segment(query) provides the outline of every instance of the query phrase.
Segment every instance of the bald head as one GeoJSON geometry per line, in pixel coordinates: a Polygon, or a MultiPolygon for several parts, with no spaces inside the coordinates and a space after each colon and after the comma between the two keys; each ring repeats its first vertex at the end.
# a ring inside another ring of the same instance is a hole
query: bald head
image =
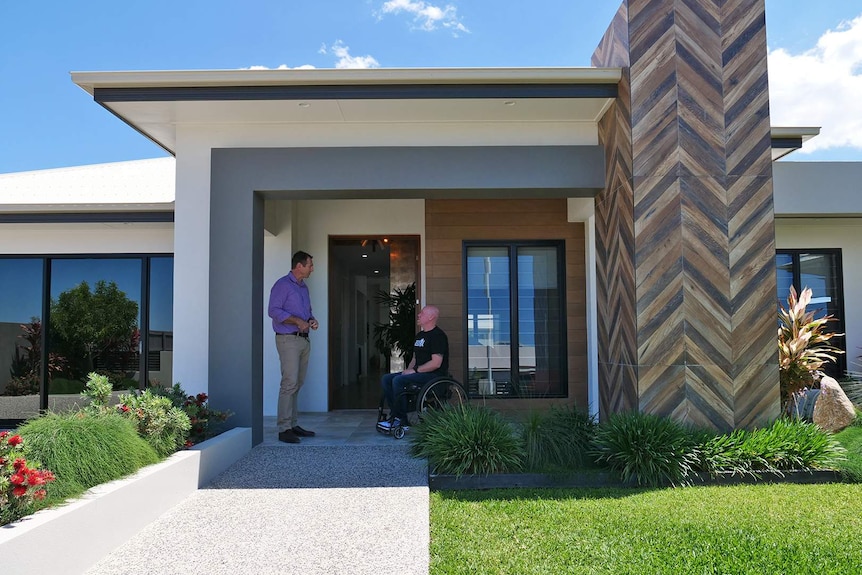
{"type": "Polygon", "coordinates": [[[419,314],[417,319],[422,331],[428,331],[435,328],[436,326],[439,315],[439,310],[436,306],[428,305],[423,307],[419,314]]]}

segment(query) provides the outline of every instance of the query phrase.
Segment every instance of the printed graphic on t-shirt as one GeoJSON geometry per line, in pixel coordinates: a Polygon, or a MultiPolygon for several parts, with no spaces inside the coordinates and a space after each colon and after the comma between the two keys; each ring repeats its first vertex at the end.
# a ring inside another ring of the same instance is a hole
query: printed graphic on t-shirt
{"type": "Polygon", "coordinates": [[[420,338],[422,339],[417,339],[414,344],[414,347],[418,347],[420,348],[424,347],[425,343],[425,338],[420,338]]]}

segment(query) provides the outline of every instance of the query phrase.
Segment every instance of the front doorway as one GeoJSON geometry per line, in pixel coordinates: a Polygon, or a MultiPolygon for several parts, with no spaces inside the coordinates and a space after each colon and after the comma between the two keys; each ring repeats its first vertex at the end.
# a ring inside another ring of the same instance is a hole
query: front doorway
{"type": "Polygon", "coordinates": [[[380,398],[380,377],[392,368],[398,368],[398,357],[389,358],[378,350],[375,344],[375,325],[388,323],[388,307],[379,301],[378,294],[390,294],[396,290],[403,290],[412,285],[417,287],[418,302],[419,255],[420,241],[417,236],[329,236],[329,314],[330,318],[329,355],[329,410],[377,408],[380,398]]]}

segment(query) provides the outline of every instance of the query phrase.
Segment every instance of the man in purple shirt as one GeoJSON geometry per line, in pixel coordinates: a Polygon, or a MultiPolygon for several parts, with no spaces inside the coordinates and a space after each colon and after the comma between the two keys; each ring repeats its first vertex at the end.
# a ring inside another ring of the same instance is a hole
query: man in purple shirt
{"type": "Polygon", "coordinates": [[[307,370],[310,351],[309,330],[318,330],[319,324],[313,316],[308,288],[304,281],[310,276],[314,269],[312,256],[304,251],[297,251],[292,258],[292,268],[289,273],[276,281],[271,290],[268,308],[268,314],[272,321],[281,367],[281,379],[277,412],[278,437],[280,441],[288,443],[300,443],[300,437],[311,437],[316,434],[297,425],[297,395],[303,384],[307,370]]]}

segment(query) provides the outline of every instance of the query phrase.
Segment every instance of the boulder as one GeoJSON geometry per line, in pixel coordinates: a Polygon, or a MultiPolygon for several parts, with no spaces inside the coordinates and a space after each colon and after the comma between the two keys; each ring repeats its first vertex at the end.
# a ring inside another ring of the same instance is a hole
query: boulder
{"type": "Polygon", "coordinates": [[[823,376],[820,381],[820,388],[821,392],[817,398],[813,412],[813,422],[822,429],[834,433],[842,430],[852,423],[857,415],[853,405],[835,379],[828,376],[823,376]]]}

